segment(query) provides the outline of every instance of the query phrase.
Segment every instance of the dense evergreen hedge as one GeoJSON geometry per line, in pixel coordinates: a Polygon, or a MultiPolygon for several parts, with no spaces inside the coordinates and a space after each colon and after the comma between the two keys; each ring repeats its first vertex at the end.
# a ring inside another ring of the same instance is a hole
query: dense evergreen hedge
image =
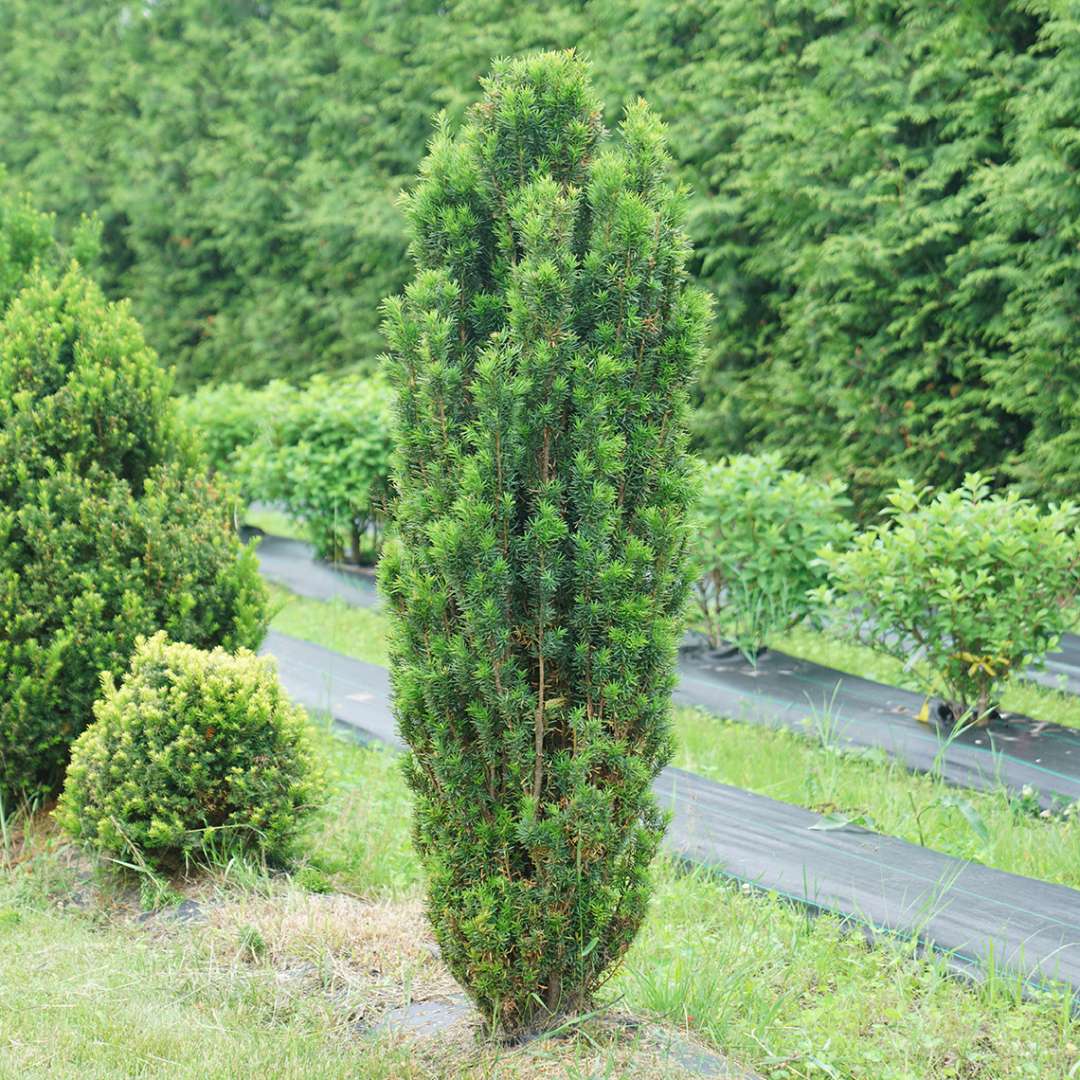
{"type": "Polygon", "coordinates": [[[180,380],[298,378],[313,370],[372,362],[377,346],[377,301],[404,284],[404,224],[393,202],[428,136],[430,111],[444,107],[455,121],[475,96],[488,57],[544,46],[578,46],[590,54],[609,121],[628,97],[644,91],[670,121],[673,152],[693,195],[687,224],[696,249],[690,268],[716,293],[718,317],[701,389],[698,440],[710,453],[779,448],[788,464],[843,478],[864,511],[873,508],[897,475],[954,487],[970,469],[995,470],[1036,496],[1073,492],[1080,477],[1077,413],[1080,387],[1080,187],[1080,12],[1062,0],[941,4],[850,0],[541,0],[528,6],[503,0],[174,0],[139,6],[123,0],[7,0],[0,11],[0,145],[13,179],[70,225],[83,210],[101,213],[108,288],[131,297],[159,352],[180,364],[180,380]]]}

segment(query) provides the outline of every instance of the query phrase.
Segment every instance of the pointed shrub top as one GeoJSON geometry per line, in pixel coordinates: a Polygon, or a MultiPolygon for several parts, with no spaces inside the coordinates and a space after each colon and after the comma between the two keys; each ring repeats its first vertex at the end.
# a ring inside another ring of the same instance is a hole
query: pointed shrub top
{"type": "Polygon", "coordinates": [[[13,300],[0,325],[0,490],[8,494],[19,481],[52,472],[61,464],[83,476],[99,470],[128,482],[137,493],[151,468],[175,455],[173,444],[178,437],[169,400],[170,382],[126,304],[108,304],[98,287],[75,264],[55,283],[39,273],[13,300]]]}

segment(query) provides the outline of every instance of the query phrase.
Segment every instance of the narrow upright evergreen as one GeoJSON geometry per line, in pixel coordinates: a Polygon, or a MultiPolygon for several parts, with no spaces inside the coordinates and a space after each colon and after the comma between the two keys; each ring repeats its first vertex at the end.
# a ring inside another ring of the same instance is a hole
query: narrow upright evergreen
{"type": "Polygon", "coordinates": [[[627,109],[618,141],[608,142],[585,65],[572,53],[546,53],[497,64],[467,122],[457,133],[441,122],[406,207],[416,274],[404,296],[387,302],[388,369],[398,391],[397,540],[384,554],[380,578],[393,616],[392,653],[396,715],[410,748],[406,774],[416,798],[415,837],[429,876],[429,912],[444,958],[495,1030],[509,1037],[541,1028],[585,1004],[627,949],[643,918],[650,890],[648,868],[665,828],[650,785],[669,757],[674,654],[688,591],[686,514],[695,490],[686,444],[687,387],[693,376],[708,308],[703,294],[687,284],[682,193],[671,184],[662,126],[640,100],[627,109]]]}

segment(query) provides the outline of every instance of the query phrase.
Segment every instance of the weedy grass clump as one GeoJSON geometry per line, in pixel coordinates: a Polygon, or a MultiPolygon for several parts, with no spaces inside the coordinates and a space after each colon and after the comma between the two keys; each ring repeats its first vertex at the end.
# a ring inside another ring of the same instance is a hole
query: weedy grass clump
{"type": "Polygon", "coordinates": [[[397,392],[396,539],[382,558],[381,581],[391,614],[391,651],[396,712],[409,749],[406,773],[416,800],[416,842],[427,871],[430,916],[446,962],[492,1026],[508,1038],[554,1024],[561,1015],[582,1008],[624,954],[643,919],[650,893],[648,868],[665,828],[650,785],[671,754],[670,693],[689,585],[687,516],[696,492],[686,433],[687,391],[698,357],[708,304],[687,278],[682,192],[671,182],[662,126],[641,100],[628,108],[617,139],[608,141],[585,64],[572,53],[548,53],[496,64],[481,99],[460,131],[440,122],[418,183],[405,202],[416,274],[405,295],[387,302],[388,370],[397,392]]]}

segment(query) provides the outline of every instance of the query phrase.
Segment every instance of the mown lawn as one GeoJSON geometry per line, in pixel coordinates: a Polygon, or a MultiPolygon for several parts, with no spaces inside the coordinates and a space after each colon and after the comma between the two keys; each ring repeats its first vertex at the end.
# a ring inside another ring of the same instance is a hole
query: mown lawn
{"type": "MultiPolygon", "coordinates": [[[[423,946],[419,868],[410,847],[408,798],[394,754],[349,743],[314,721],[334,786],[333,803],[305,838],[303,859],[290,876],[236,864],[215,868],[201,879],[142,890],[167,906],[140,922],[130,878],[117,878],[76,857],[39,816],[26,843],[10,829],[0,879],[0,1077],[181,1077],[657,1076],[680,1075],[648,1055],[627,1061],[626,1036],[606,1040],[594,1030],[522,1051],[478,1049],[473,1043],[416,1049],[362,1032],[384,1000],[447,992],[446,974],[423,946]],[[198,898],[206,919],[186,923],[171,916],[168,902],[181,894],[198,898]]],[[[1021,1001],[1016,985],[995,976],[978,988],[954,978],[940,958],[919,958],[908,944],[885,943],[872,947],[832,917],[812,918],[778,898],[762,897],[661,859],[656,868],[656,895],[646,925],[604,999],[614,1010],[664,1019],[772,1078],[1063,1078],[1080,1073],[1080,1030],[1061,996],[1021,1001]]]]}

